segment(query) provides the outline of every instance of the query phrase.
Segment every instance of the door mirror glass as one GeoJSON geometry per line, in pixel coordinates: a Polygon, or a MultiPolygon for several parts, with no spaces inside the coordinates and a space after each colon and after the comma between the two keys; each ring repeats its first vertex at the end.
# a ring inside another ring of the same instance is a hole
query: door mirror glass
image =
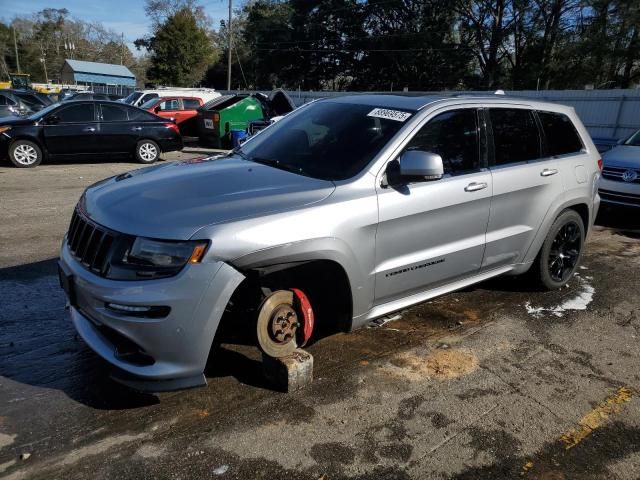
{"type": "Polygon", "coordinates": [[[435,153],[418,150],[409,150],[402,153],[400,160],[400,175],[403,177],[422,177],[426,180],[436,180],[441,178],[444,174],[444,170],[442,157],[435,153]]]}

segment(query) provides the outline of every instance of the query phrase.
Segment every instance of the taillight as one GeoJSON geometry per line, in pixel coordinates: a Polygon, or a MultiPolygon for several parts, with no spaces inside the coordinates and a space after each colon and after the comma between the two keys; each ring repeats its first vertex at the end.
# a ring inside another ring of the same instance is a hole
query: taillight
{"type": "Polygon", "coordinates": [[[597,164],[600,171],[602,171],[603,167],[603,161],[601,158],[597,160],[597,164]]]}
{"type": "Polygon", "coordinates": [[[167,122],[163,124],[166,127],[172,130],[177,134],[179,135],[180,133],[179,127],[175,123],[171,122],[167,122]]]}

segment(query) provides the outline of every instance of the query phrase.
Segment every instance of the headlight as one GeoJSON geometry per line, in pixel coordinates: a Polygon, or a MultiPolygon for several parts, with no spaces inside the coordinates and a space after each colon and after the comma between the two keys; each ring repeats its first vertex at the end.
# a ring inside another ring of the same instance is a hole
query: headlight
{"type": "Polygon", "coordinates": [[[107,277],[113,279],[126,280],[147,279],[169,277],[175,275],[188,263],[200,263],[206,252],[208,245],[208,241],[161,241],[138,237],[125,247],[118,249],[118,253],[113,256],[109,266],[107,277]]]}
{"type": "Polygon", "coordinates": [[[194,263],[199,263],[204,253],[206,246],[206,242],[170,242],[153,240],[145,238],[137,237],[129,251],[124,254],[123,263],[157,267],[167,267],[172,268],[184,266],[187,262],[194,263]]]}
{"type": "Polygon", "coordinates": [[[11,129],[11,127],[9,126],[0,126],[0,133],[3,133],[11,129]]]}

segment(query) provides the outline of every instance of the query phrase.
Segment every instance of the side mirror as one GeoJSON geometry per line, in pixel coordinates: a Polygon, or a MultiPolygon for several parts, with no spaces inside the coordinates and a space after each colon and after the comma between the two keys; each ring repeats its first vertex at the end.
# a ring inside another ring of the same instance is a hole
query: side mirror
{"type": "Polygon", "coordinates": [[[436,180],[441,178],[444,174],[443,160],[440,155],[434,153],[417,150],[404,151],[400,158],[400,175],[403,177],[422,177],[426,180],[436,180]]]}
{"type": "Polygon", "coordinates": [[[51,115],[47,117],[45,121],[45,124],[50,125],[55,125],[59,123],[59,117],[56,115],[51,115]]]}
{"type": "Polygon", "coordinates": [[[161,111],[161,107],[159,105],[155,107],[154,110],[155,113],[159,113],[161,111]]]}

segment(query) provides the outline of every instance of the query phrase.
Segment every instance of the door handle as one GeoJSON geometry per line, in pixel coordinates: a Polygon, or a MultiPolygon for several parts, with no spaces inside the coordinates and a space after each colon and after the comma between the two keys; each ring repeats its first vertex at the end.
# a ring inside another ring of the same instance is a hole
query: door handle
{"type": "Polygon", "coordinates": [[[142,129],[142,127],[138,126],[137,127],[133,127],[132,130],[133,131],[141,131],[142,129]]]}
{"type": "Polygon", "coordinates": [[[544,177],[545,177],[554,175],[558,173],[558,170],[556,169],[545,169],[539,174],[544,177]]]}
{"type": "Polygon", "coordinates": [[[481,190],[487,188],[488,184],[484,182],[473,182],[466,186],[464,190],[467,192],[472,192],[481,190]]]}
{"type": "Polygon", "coordinates": [[[95,127],[87,127],[82,131],[87,132],[94,132],[96,131],[95,127]]]}

